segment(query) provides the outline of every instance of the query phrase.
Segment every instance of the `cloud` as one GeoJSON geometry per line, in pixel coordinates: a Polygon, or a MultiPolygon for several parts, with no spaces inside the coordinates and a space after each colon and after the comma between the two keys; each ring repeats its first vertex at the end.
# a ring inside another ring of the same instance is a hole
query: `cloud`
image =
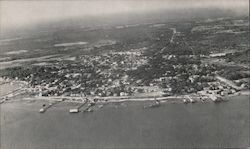
{"type": "Polygon", "coordinates": [[[217,7],[225,9],[238,9],[243,8],[248,9],[249,4],[248,0],[88,0],[83,1],[0,1],[0,15],[1,28],[6,28],[16,26],[16,27],[48,21],[67,18],[80,16],[99,15],[104,15],[118,13],[128,13],[167,9],[192,9],[206,7],[217,7]]]}

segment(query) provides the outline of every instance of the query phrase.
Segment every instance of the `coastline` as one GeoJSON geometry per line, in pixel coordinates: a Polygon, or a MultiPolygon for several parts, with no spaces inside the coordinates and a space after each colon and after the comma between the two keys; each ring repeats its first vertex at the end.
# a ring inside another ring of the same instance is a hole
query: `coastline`
{"type": "MultiPolygon", "coordinates": [[[[156,102],[160,102],[181,103],[185,103],[206,102],[217,102],[217,101],[210,98],[210,97],[203,94],[195,93],[197,94],[177,95],[169,96],[165,97],[159,96],[110,96],[106,97],[94,96],[86,96],[82,97],[78,96],[74,97],[70,96],[40,96],[42,97],[29,95],[28,91],[26,91],[31,89],[29,88],[28,87],[28,83],[24,81],[12,80],[9,79],[5,80],[2,78],[0,78],[0,86],[8,83],[13,86],[18,86],[20,87],[11,92],[9,90],[6,94],[5,93],[6,97],[1,97],[1,103],[11,101],[11,99],[5,100],[8,98],[13,98],[15,101],[17,97],[18,99],[20,94],[24,94],[24,96],[17,100],[26,100],[30,101],[43,100],[55,102],[66,102],[79,103],[83,103],[87,100],[91,102],[98,103],[117,103],[134,101],[139,102],[151,101],[156,102]],[[14,92],[18,92],[16,93],[14,95],[14,92]]],[[[224,96],[218,101],[226,101],[228,97],[232,97],[242,95],[250,96],[250,90],[243,90],[233,94],[224,96]]]]}

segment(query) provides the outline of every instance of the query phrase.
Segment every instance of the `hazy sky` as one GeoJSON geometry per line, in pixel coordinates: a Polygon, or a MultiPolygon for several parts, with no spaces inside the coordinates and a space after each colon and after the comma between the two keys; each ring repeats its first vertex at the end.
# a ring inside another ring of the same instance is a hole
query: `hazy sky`
{"type": "Polygon", "coordinates": [[[72,17],[91,15],[104,15],[118,13],[139,12],[150,11],[154,10],[167,9],[186,8],[188,9],[206,7],[215,7],[235,9],[243,9],[248,10],[249,2],[248,0],[85,0],[81,1],[77,0],[70,1],[68,0],[34,1],[9,1],[0,1],[0,23],[2,29],[8,27],[20,26],[24,26],[30,24],[53,20],[58,19],[62,19],[72,17]]]}

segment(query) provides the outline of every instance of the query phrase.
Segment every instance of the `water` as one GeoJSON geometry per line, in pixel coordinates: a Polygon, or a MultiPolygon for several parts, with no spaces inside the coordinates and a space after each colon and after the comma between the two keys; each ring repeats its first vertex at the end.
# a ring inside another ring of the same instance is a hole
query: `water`
{"type": "Polygon", "coordinates": [[[107,105],[100,109],[91,113],[85,113],[71,114],[67,112],[73,105],[62,103],[42,114],[37,112],[43,102],[26,103],[28,102],[20,102],[6,103],[1,105],[1,149],[46,149],[50,148],[71,149],[90,148],[88,147],[97,148],[103,147],[110,148],[142,148],[146,147],[151,148],[174,148],[215,148],[236,148],[234,147],[246,148],[249,144],[249,105],[248,96],[240,96],[227,102],[217,104],[213,103],[177,104],[165,104],[157,108],[147,109],[143,109],[143,104],[136,102],[119,105],[107,105]]]}

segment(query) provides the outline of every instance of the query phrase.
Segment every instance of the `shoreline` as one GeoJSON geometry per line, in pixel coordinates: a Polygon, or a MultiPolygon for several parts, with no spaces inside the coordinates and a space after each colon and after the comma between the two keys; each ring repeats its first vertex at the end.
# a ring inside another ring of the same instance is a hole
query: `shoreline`
{"type": "MultiPolygon", "coordinates": [[[[138,102],[155,101],[162,102],[167,103],[165,102],[172,103],[184,103],[183,100],[187,98],[182,95],[178,95],[180,96],[159,97],[153,98],[151,97],[147,97],[141,98],[142,97],[134,98],[131,97],[129,98],[120,97],[122,98],[112,97],[101,98],[95,97],[90,98],[82,97],[70,97],[64,96],[46,97],[25,97],[19,100],[8,100],[11,101],[43,101],[60,102],[79,103],[85,103],[87,98],[90,102],[101,103],[113,103],[132,102],[138,102]],[[94,99],[97,99],[97,101],[94,101],[94,99]]],[[[242,91],[237,94],[233,95],[224,96],[222,101],[220,102],[227,101],[228,101],[227,97],[228,98],[239,96],[249,96],[250,94],[250,92],[248,91],[242,91]]],[[[215,102],[212,100],[207,98],[205,101],[197,100],[194,102],[188,102],[190,103],[194,103],[199,102],[208,103],[215,102]]]]}
{"type": "Polygon", "coordinates": [[[16,98],[21,94],[22,94],[26,95],[19,100],[25,100],[34,101],[38,100],[57,101],[66,102],[79,103],[83,103],[87,100],[91,102],[98,103],[111,103],[128,102],[130,101],[141,102],[149,101],[162,102],[183,103],[188,104],[186,103],[205,102],[217,102],[226,101],[227,96],[228,97],[232,97],[242,95],[250,95],[250,90],[243,90],[236,92],[236,93],[224,96],[220,96],[209,94],[195,93],[183,95],[176,95],[164,97],[159,95],[160,96],[110,96],[106,97],[92,96],[82,96],[84,97],[78,96],[38,96],[29,96],[28,90],[30,89],[27,82],[23,81],[7,79],[0,78],[0,85],[8,84],[13,85],[17,85],[21,86],[21,87],[11,92],[9,92],[4,96],[6,97],[1,97],[2,101],[1,99],[0,103],[8,102],[16,98]],[[214,99],[210,97],[219,97],[219,99],[214,99]],[[15,92],[20,90],[21,92],[14,94],[15,92]],[[12,99],[7,99],[10,98],[12,99]]]}

